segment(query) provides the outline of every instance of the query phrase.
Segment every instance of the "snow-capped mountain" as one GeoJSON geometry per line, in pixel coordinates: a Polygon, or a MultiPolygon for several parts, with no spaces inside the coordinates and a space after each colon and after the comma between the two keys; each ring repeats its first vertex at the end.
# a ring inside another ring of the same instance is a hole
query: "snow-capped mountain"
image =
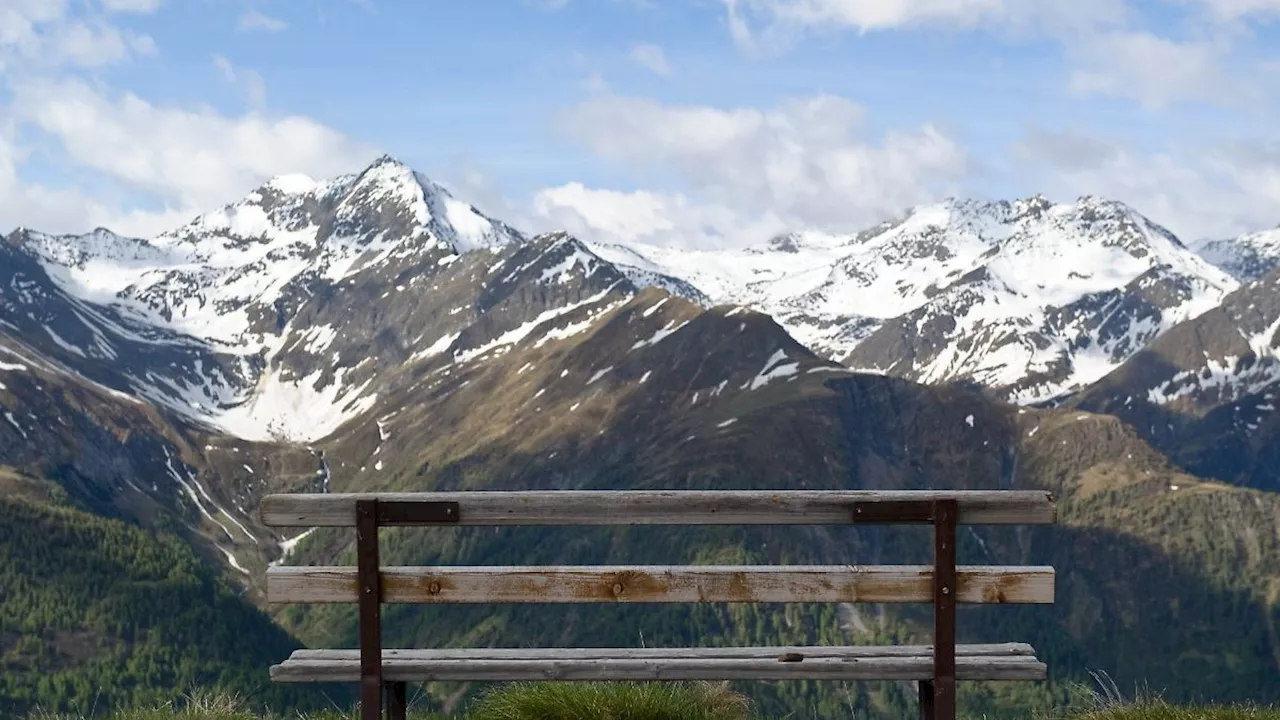
{"type": "Polygon", "coordinates": [[[1228,295],[1221,305],[1168,331],[1111,374],[1070,400],[1073,407],[1116,415],[1139,430],[1148,440],[1200,475],[1272,489],[1280,488],[1280,416],[1275,411],[1280,398],[1280,267],[1228,295]]]}
{"type": "Polygon", "coordinates": [[[1207,260],[1230,274],[1242,283],[1252,282],[1260,279],[1280,265],[1280,227],[1268,230],[1244,235],[1236,238],[1205,241],[1195,245],[1194,249],[1207,260]]]}
{"type": "Polygon", "coordinates": [[[901,218],[847,237],[805,232],[779,237],[764,246],[722,251],[689,251],[660,247],[593,245],[595,252],[612,262],[686,280],[716,303],[746,304],[774,316],[801,342],[856,369],[887,373],[925,382],[973,381],[1020,402],[1044,401],[1090,384],[1170,327],[1213,307],[1239,282],[1181,244],[1172,234],[1121,203],[1086,196],[1071,204],[1054,204],[1039,196],[1013,202],[950,201],[913,209],[901,218]]]}
{"type": "Polygon", "coordinates": [[[391,158],[383,157],[361,173],[318,182],[304,176],[283,176],[271,180],[236,203],[217,209],[151,241],[121,237],[102,229],[84,236],[49,236],[34,232],[22,233],[21,245],[38,256],[65,291],[83,300],[111,304],[154,325],[210,341],[232,350],[252,353],[263,349],[280,330],[278,306],[297,302],[297,293],[316,282],[337,284],[367,269],[406,260],[416,263],[525,239],[520,233],[453,198],[447,190],[391,158]]]}
{"type": "Polygon", "coordinates": [[[103,229],[83,236],[55,236],[19,229],[7,239],[0,307],[4,310],[1,345],[28,359],[40,353],[89,381],[159,405],[200,424],[250,439],[315,440],[371,406],[378,394],[395,390],[388,378],[455,343],[462,351],[539,314],[625,281],[618,273],[595,273],[601,263],[570,237],[529,238],[452,197],[447,190],[386,156],[360,173],[322,182],[294,175],[273,179],[244,198],[153,239],[122,238],[103,229]],[[511,293],[530,293],[529,282],[549,287],[509,308],[511,293]],[[466,330],[484,314],[484,330],[466,330]]]}

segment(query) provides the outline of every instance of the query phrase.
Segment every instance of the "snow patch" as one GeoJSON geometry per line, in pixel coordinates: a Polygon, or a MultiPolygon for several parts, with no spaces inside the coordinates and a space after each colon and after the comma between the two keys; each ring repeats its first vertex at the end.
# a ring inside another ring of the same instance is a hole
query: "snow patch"
{"type": "Polygon", "coordinates": [[[770,358],[762,369],[755,377],[741,388],[753,391],[765,386],[771,381],[796,375],[799,367],[799,363],[782,364],[788,357],[784,350],[778,350],[770,358]]]}
{"type": "Polygon", "coordinates": [[[21,434],[24,439],[28,439],[28,435],[14,417],[11,412],[7,411],[4,414],[7,421],[21,434]]]}

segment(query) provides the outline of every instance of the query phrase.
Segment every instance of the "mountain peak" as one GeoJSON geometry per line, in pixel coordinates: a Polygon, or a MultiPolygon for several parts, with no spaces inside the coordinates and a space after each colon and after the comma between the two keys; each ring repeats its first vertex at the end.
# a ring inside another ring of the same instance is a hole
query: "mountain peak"
{"type": "Polygon", "coordinates": [[[408,168],[408,165],[397,158],[388,153],[384,153],[373,161],[368,167],[373,168],[386,165],[396,166],[408,168]]]}
{"type": "Polygon", "coordinates": [[[264,183],[263,187],[280,192],[287,195],[301,195],[313,192],[323,184],[305,174],[291,173],[276,176],[264,183]]]}

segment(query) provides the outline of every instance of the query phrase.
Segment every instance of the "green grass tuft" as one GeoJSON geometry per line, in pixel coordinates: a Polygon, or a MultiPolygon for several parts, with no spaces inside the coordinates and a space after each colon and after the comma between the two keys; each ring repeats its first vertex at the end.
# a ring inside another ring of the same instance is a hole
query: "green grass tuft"
{"type": "MultiPolygon", "coordinates": [[[[756,720],[747,697],[730,690],[725,683],[517,683],[495,689],[477,699],[458,720],[756,720]]],[[[119,710],[106,716],[106,720],[264,720],[264,716],[252,711],[236,697],[227,695],[197,694],[178,702],[147,709],[119,710]]],[[[291,720],[352,720],[360,716],[356,710],[335,709],[291,716],[291,720]]],[[[87,720],[81,716],[35,711],[26,720],[87,720]]],[[[446,720],[444,715],[416,712],[411,709],[408,720],[446,720]]]]}
{"type": "Polygon", "coordinates": [[[753,717],[749,700],[744,696],[730,690],[726,684],[698,683],[519,683],[497,689],[482,697],[469,710],[466,720],[748,720],[753,717]]]}
{"type": "Polygon", "coordinates": [[[1280,720],[1280,709],[1245,706],[1190,708],[1172,706],[1160,701],[1154,702],[1090,710],[1070,715],[1071,720],[1280,720]]]}

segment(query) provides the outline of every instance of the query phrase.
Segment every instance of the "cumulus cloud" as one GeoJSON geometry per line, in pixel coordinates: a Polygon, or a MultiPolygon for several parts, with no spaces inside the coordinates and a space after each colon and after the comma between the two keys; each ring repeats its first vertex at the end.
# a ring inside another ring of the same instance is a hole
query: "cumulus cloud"
{"type": "Polygon", "coordinates": [[[162,4],[163,0],[102,0],[104,8],[109,11],[118,12],[150,13],[156,11],[162,4]]]}
{"type": "Polygon", "coordinates": [[[560,130],[601,157],[634,171],[674,177],[689,192],[676,194],[595,190],[572,184],[543,191],[536,201],[541,214],[569,218],[594,235],[686,242],[691,239],[735,243],[762,239],[758,234],[799,226],[843,230],[857,229],[900,211],[905,206],[932,199],[968,172],[968,156],[952,138],[934,126],[889,132],[871,142],[862,136],[863,110],[843,97],[823,95],[794,99],[769,110],[670,105],[647,99],[601,94],[565,112],[559,119],[560,130]]]}
{"type": "Polygon", "coordinates": [[[1123,22],[1129,12],[1124,0],[722,0],[726,8],[730,30],[734,38],[743,46],[783,45],[806,33],[843,28],[865,32],[924,26],[975,28],[979,27],[1018,32],[1032,32],[1058,35],[1079,33],[1123,22]]]}
{"type": "Polygon", "coordinates": [[[664,76],[671,74],[672,68],[666,57],[664,50],[658,45],[642,43],[634,46],[631,51],[630,56],[633,61],[656,74],[664,76]]]}
{"type": "Polygon", "coordinates": [[[1075,52],[1083,65],[1070,78],[1070,89],[1076,93],[1108,95],[1136,100],[1146,109],[1158,109],[1176,101],[1186,99],[1228,103],[1244,98],[1248,93],[1247,87],[1225,72],[1222,62],[1229,49],[1212,42],[1178,42],[1140,31],[1103,34],[1082,43],[1075,52]]]}
{"type": "Polygon", "coordinates": [[[1192,34],[1185,38],[1156,34],[1144,12],[1152,9],[1132,0],[724,0],[730,33],[740,46],[753,51],[780,51],[806,34],[847,30],[863,33],[924,27],[980,29],[1007,35],[1046,38],[1057,43],[1073,66],[1067,89],[1079,94],[1095,94],[1133,100],[1148,109],[1157,109],[1181,101],[1199,101],[1229,105],[1256,98],[1254,76],[1262,68],[1239,51],[1243,36],[1239,23],[1252,20],[1280,19],[1280,0],[1165,0],[1163,11],[1175,9],[1188,14],[1180,26],[1192,34]]]}
{"type": "Polygon", "coordinates": [[[134,226],[121,229],[136,231],[181,214],[200,212],[231,200],[272,175],[297,171],[325,176],[346,172],[369,159],[374,150],[310,119],[301,116],[267,117],[253,113],[231,118],[205,108],[190,109],[156,106],[131,93],[111,93],[74,78],[54,81],[32,81],[13,88],[16,120],[39,130],[56,140],[70,162],[158,200],[169,210],[158,215],[135,212],[122,217],[134,226]]]}
{"type": "Polygon", "coordinates": [[[270,32],[277,32],[285,29],[289,26],[285,21],[264,14],[255,10],[248,10],[240,15],[237,21],[237,31],[246,32],[260,30],[270,32]]]}
{"type": "Polygon", "coordinates": [[[261,109],[265,106],[266,98],[266,86],[261,74],[254,70],[236,67],[224,56],[214,54],[213,62],[227,82],[237,87],[244,95],[249,106],[254,109],[261,109]]]}
{"type": "Polygon", "coordinates": [[[1092,194],[1124,201],[1170,229],[1185,241],[1229,237],[1280,223],[1280,143],[1273,141],[1239,141],[1200,147],[1181,148],[1182,152],[1140,153],[1116,141],[1072,129],[1053,131],[1038,129],[1029,132],[1014,148],[1015,155],[1050,194],[1065,197],[1092,194]]]}
{"type": "Polygon", "coordinates": [[[1280,0],[1189,0],[1200,5],[1212,15],[1222,20],[1237,20],[1245,18],[1256,17],[1266,18],[1267,16],[1280,17],[1280,0]]]}
{"type": "MultiPolygon", "coordinates": [[[[5,0],[0,6],[0,69],[11,75],[23,68],[47,69],[66,67],[92,68],[120,62],[131,57],[152,54],[155,50],[155,43],[149,36],[117,28],[100,17],[73,16],[67,0],[5,0]]],[[[117,0],[120,9],[141,12],[153,9],[155,4],[117,0]]]]}
{"type": "Polygon", "coordinates": [[[217,56],[212,60],[225,78],[245,94],[251,109],[243,115],[226,115],[206,106],[188,107],[153,103],[133,93],[115,91],[89,70],[157,52],[152,38],[112,25],[116,13],[150,13],[161,6],[161,0],[1,0],[0,5],[0,86],[8,93],[7,104],[0,106],[0,219],[11,225],[19,224],[57,232],[82,232],[100,224],[125,233],[148,235],[174,226],[196,214],[234,199],[272,175],[297,171],[323,176],[349,171],[375,156],[374,149],[304,116],[270,116],[261,112],[267,89],[260,75],[217,56]],[[54,164],[69,183],[51,187],[23,175],[29,163],[54,164]]]}

